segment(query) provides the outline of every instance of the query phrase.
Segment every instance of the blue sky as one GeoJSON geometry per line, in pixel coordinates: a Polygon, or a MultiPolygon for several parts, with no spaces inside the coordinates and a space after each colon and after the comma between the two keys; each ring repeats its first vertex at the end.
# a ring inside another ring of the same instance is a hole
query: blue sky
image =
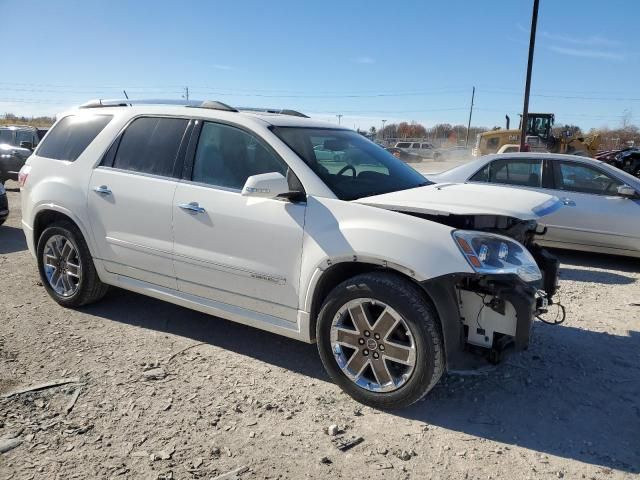
{"type": "MultiPolygon", "coordinates": [[[[367,128],[382,121],[416,120],[427,125],[442,122],[466,124],[472,85],[477,87],[473,125],[503,125],[505,112],[515,119],[521,110],[532,0],[493,0],[454,2],[416,1],[280,0],[188,1],[57,1],[0,0],[0,41],[3,67],[0,77],[0,111],[27,115],[52,114],[92,98],[120,98],[125,88],[131,98],[179,98],[187,85],[192,99],[217,99],[236,106],[284,107],[297,109],[334,122],[340,112],[343,124],[367,128]]],[[[541,0],[530,110],[555,112],[557,121],[589,127],[620,126],[624,114],[634,123],[640,123],[639,60],[639,36],[632,33],[640,13],[640,2],[625,0],[541,0]]]]}

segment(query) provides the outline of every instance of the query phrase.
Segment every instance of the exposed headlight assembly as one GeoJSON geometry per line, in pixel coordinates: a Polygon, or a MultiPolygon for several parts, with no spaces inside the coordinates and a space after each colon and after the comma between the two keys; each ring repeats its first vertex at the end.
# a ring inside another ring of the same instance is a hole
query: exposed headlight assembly
{"type": "Polygon", "coordinates": [[[542,275],[534,259],[530,253],[524,246],[510,238],[504,236],[476,231],[456,230],[451,234],[467,260],[476,272],[491,274],[517,274],[524,282],[532,282],[542,280],[542,275]]]}

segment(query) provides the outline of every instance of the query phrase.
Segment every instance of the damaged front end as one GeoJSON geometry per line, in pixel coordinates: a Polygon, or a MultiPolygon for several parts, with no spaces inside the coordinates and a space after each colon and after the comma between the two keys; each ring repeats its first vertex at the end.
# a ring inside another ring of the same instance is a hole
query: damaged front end
{"type": "Polygon", "coordinates": [[[494,363],[499,361],[506,349],[523,350],[528,347],[533,323],[536,316],[545,313],[556,292],[559,263],[555,257],[534,242],[534,237],[545,233],[539,229],[535,220],[520,220],[516,218],[492,215],[429,215],[410,213],[418,216],[454,227],[453,237],[476,273],[455,273],[423,282],[423,287],[435,302],[442,322],[448,370],[469,369],[477,364],[477,357],[468,353],[480,353],[494,363]]]}

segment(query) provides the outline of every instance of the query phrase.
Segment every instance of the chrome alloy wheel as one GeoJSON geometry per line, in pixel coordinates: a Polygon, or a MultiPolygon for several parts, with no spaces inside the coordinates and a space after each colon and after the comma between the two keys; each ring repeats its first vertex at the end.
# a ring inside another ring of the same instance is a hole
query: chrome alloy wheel
{"type": "Polygon", "coordinates": [[[330,334],[330,340],[333,356],[344,374],[360,387],[373,392],[388,392],[396,390],[406,383],[415,369],[416,361],[415,341],[407,324],[400,314],[384,303],[370,298],[360,298],[351,301],[342,306],[333,318],[330,334]]]}
{"type": "Polygon", "coordinates": [[[53,235],[47,241],[44,247],[43,254],[43,265],[45,274],[49,284],[54,291],[59,295],[63,297],[69,297],[75,294],[78,289],[82,274],[80,261],[77,248],[69,239],[61,235],[53,235]]]}

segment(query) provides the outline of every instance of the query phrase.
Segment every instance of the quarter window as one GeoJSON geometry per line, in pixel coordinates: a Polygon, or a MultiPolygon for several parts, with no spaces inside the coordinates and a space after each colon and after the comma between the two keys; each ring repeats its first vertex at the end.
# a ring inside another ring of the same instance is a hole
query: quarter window
{"type": "Polygon", "coordinates": [[[559,167],[557,170],[557,176],[556,183],[558,189],[583,193],[608,195],[617,193],[617,187],[623,185],[623,183],[611,177],[600,170],[592,167],[572,162],[559,162],[559,167]]]}
{"type": "Polygon", "coordinates": [[[114,168],[168,177],[180,177],[176,163],[181,142],[188,123],[187,119],[143,117],[134,120],[127,128],[121,138],[113,163],[114,168]]]}
{"type": "Polygon", "coordinates": [[[209,122],[204,122],[200,136],[193,168],[192,181],[203,183],[211,185],[235,189],[242,189],[248,177],[265,173],[278,172],[286,176],[287,166],[269,150],[264,145],[258,138],[238,128],[226,125],[209,122]]]}
{"type": "Polygon", "coordinates": [[[75,161],[112,119],[112,115],[70,115],[60,120],[53,128],[50,132],[45,141],[41,143],[36,153],[39,156],[58,160],[75,161]]]}

